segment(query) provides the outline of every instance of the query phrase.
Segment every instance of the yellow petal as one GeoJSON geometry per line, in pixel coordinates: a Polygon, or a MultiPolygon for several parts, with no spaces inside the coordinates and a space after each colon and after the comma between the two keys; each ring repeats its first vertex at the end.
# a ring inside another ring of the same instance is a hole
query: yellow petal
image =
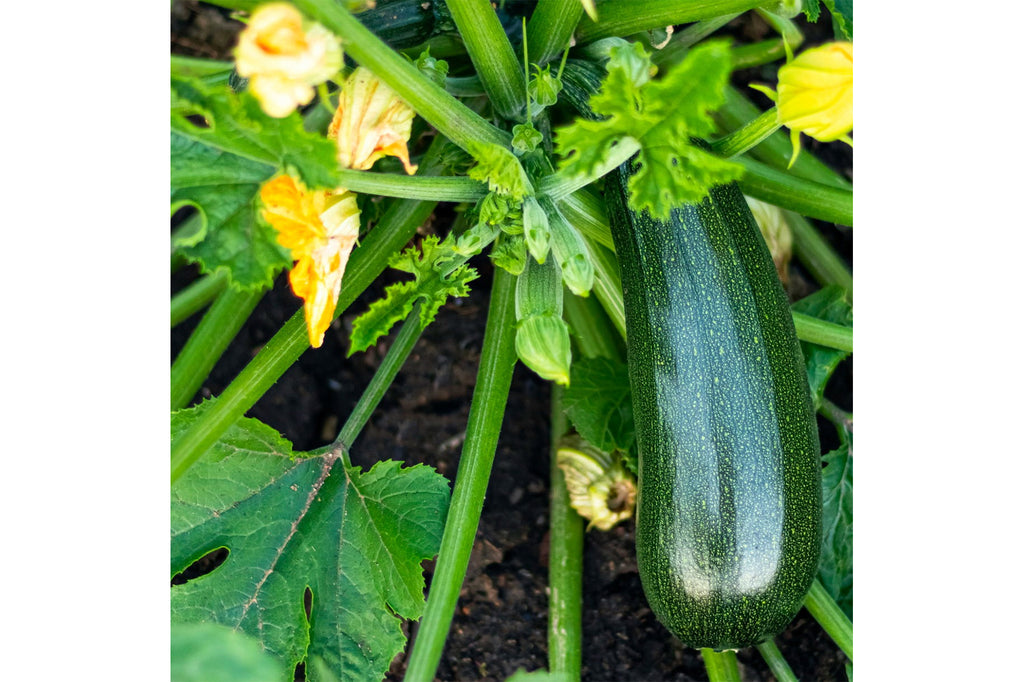
{"type": "Polygon", "coordinates": [[[780,121],[792,130],[804,133],[824,142],[840,139],[853,129],[853,65],[852,42],[835,42],[807,50],[779,69],[778,108],[780,121]]]}
{"type": "Polygon", "coordinates": [[[308,103],[313,98],[313,86],[324,82],[338,72],[342,65],[342,53],[339,40],[321,25],[308,21],[289,3],[272,3],[258,8],[241,34],[235,51],[236,67],[240,76],[250,79],[250,88],[267,114],[276,117],[288,116],[299,105],[308,103]]]}
{"type": "Polygon", "coordinates": [[[277,230],[279,243],[289,249],[296,262],[288,276],[293,292],[304,300],[304,311],[311,347],[321,347],[325,332],[333,318],[346,265],[359,234],[359,212],[355,195],[344,189],[333,191],[309,191],[293,178],[287,175],[274,178],[262,187],[260,195],[264,204],[263,217],[277,230]]]}
{"type": "Polygon", "coordinates": [[[369,169],[382,156],[394,156],[400,159],[407,173],[412,175],[417,167],[410,162],[407,145],[415,112],[392,90],[364,67],[358,67],[349,77],[343,86],[337,110],[328,130],[328,135],[337,141],[339,161],[343,167],[361,170],[369,169]]]}

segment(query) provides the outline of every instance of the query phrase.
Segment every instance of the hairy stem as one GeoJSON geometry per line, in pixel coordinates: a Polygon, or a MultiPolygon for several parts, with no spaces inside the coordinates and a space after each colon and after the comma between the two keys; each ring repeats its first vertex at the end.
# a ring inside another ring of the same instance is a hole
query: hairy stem
{"type": "Polygon", "coordinates": [[[798,681],[792,670],[776,645],[773,640],[769,640],[760,644],[756,645],[756,647],[769,667],[777,682],[798,682],[798,681]]]}
{"type": "Polygon", "coordinates": [[[578,0],[539,0],[531,16],[527,26],[526,35],[531,52],[530,56],[531,62],[542,66],[562,53],[571,40],[574,31],[583,13],[582,3],[578,0]]]}
{"type": "Polygon", "coordinates": [[[712,142],[710,146],[713,152],[727,158],[741,154],[757,145],[780,128],[781,124],[778,119],[777,109],[772,107],[733,132],[712,142]]]}
{"type": "Polygon", "coordinates": [[[441,544],[423,616],[413,643],[405,678],[406,682],[430,682],[433,678],[443,650],[475,538],[517,357],[514,346],[515,312],[515,277],[496,267],[476,386],[473,395],[466,435],[441,544]]]}
{"type": "Polygon", "coordinates": [[[452,202],[475,202],[485,197],[488,192],[486,184],[464,176],[453,177],[425,176],[416,175],[410,176],[398,174],[346,169],[339,169],[340,185],[354,192],[400,198],[452,202]]]}
{"type": "Polygon", "coordinates": [[[853,353],[853,328],[829,322],[794,311],[792,315],[798,338],[803,341],[853,353]]]}
{"type": "Polygon", "coordinates": [[[847,226],[853,226],[853,194],[851,190],[845,190],[802,178],[746,157],[741,156],[734,160],[744,167],[744,174],[738,183],[745,194],[782,208],[791,210],[806,216],[847,226]]]}
{"type": "Polygon", "coordinates": [[[793,246],[794,254],[815,280],[824,286],[834,284],[852,292],[853,284],[852,275],[845,261],[836,252],[815,227],[804,217],[791,211],[784,211],[785,219],[793,235],[793,246]]]}
{"type": "Polygon", "coordinates": [[[741,682],[735,652],[730,650],[717,652],[709,648],[701,648],[701,653],[710,682],[741,682]]]}
{"type": "Polygon", "coordinates": [[[625,36],[644,31],[726,15],[744,12],[762,4],[764,0],[645,0],[641,3],[631,0],[603,0],[596,3],[599,19],[596,23],[584,16],[576,33],[577,43],[581,45],[609,36],[625,36]]]}

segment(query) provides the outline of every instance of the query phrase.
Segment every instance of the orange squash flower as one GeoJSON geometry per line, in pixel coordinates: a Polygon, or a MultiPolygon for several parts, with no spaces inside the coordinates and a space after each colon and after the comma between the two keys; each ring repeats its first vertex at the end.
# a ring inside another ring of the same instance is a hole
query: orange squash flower
{"type": "Polygon", "coordinates": [[[335,191],[309,191],[298,181],[286,174],[274,178],[263,185],[259,194],[264,205],[262,216],[277,230],[279,243],[290,250],[296,262],[288,277],[293,292],[304,300],[304,310],[311,347],[321,347],[326,330],[330,324],[338,301],[343,274],[350,254],[358,238],[360,213],[353,193],[343,189],[335,191]]]}
{"type": "Polygon", "coordinates": [[[392,90],[364,67],[357,67],[346,80],[341,91],[338,107],[328,130],[328,136],[337,141],[339,160],[342,167],[360,170],[368,169],[382,156],[395,156],[401,160],[408,175],[415,173],[417,166],[410,163],[407,145],[415,112],[392,90]]]}

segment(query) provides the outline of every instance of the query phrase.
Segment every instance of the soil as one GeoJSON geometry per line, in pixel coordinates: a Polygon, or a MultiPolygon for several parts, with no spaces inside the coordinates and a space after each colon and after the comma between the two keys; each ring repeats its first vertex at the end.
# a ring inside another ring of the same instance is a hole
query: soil
{"type": "MultiPolygon", "coordinates": [[[[504,680],[520,668],[533,671],[547,666],[547,544],[549,385],[521,365],[516,368],[475,546],[437,678],[441,680],[504,680]]],[[[488,259],[478,257],[473,265],[482,272],[468,297],[448,303],[429,327],[351,451],[354,463],[368,467],[381,458],[428,464],[453,481],[457,471],[485,325],[491,275],[488,259]]],[[[655,681],[695,682],[707,679],[700,653],[679,643],[659,624],[645,601],[636,567],[633,523],[627,522],[608,532],[590,531],[585,538],[583,588],[583,680],[593,682],[655,681]]],[[[306,352],[247,414],[278,429],[300,451],[330,443],[383,358],[388,343],[346,359],[351,321],[382,293],[392,276],[386,272],[328,331],[321,349],[306,352]]],[[[283,275],[264,297],[203,386],[196,400],[219,394],[299,306],[283,275]]],[[[800,680],[838,682],[846,680],[845,657],[804,610],[775,641],[800,680]]],[[[239,27],[226,11],[194,2],[172,3],[172,52],[196,56],[225,58],[239,27]]],[[[828,397],[845,409],[852,409],[852,361],[842,364],[829,386],[828,397]]],[[[738,655],[744,682],[768,682],[775,679],[756,650],[742,650],[738,655]]],[[[853,165],[848,151],[834,146],[823,147],[812,143],[807,148],[848,175],[853,165]]],[[[823,231],[848,260],[853,242],[849,232],[822,225],[823,231]]],[[[197,315],[172,329],[172,357],[179,351],[199,320],[197,315]]],[[[791,295],[799,297],[814,289],[810,279],[795,263],[791,295]]],[[[172,293],[198,276],[188,266],[171,276],[172,293]]],[[[822,448],[827,451],[837,444],[832,428],[822,421],[822,448]]],[[[387,679],[401,680],[405,665],[402,655],[393,664],[387,679]]],[[[433,222],[441,231],[449,217],[442,209],[433,222]]],[[[432,563],[424,566],[429,585],[432,563]]]]}

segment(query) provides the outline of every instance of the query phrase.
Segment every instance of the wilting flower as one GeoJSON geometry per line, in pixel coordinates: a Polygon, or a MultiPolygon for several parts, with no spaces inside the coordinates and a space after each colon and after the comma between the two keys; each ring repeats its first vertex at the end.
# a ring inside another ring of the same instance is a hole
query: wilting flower
{"type": "Polygon", "coordinates": [[[853,126],[853,47],[851,42],[832,42],[803,52],[779,68],[777,94],[766,88],[759,88],[776,102],[779,122],[790,128],[794,151],[791,166],[800,151],[799,136],[804,133],[822,142],[840,140],[852,144],[848,135],[853,126]]]}
{"type": "Polygon", "coordinates": [[[272,117],[285,117],[295,110],[297,106],[309,103],[314,95],[314,87],[335,75],[342,66],[342,52],[338,38],[320,24],[305,20],[298,10],[286,3],[274,3],[259,7],[252,15],[247,27],[241,32],[235,52],[237,70],[240,76],[250,79],[249,88],[258,99],[264,111],[272,117]]]}
{"type": "Polygon", "coordinates": [[[407,145],[415,112],[392,90],[364,67],[359,67],[346,79],[340,94],[338,107],[328,130],[328,136],[337,140],[339,161],[343,167],[360,170],[369,169],[375,161],[384,156],[395,156],[401,160],[407,173],[412,175],[418,167],[410,163],[407,145]]]}
{"type": "Polygon", "coordinates": [[[304,310],[311,347],[320,347],[326,330],[333,318],[347,261],[358,237],[360,213],[353,193],[343,189],[335,191],[309,191],[291,176],[281,175],[262,185],[260,195],[264,208],[262,215],[277,231],[279,243],[290,250],[293,259],[297,261],[290,273],[289,279],[293,292],[304,300],[304,310]]]}
{"type": "Polygon", "coordinates": [[[634,477],[622,466],[621,459],[597,449],[578,436],[572,435],[562,439],[556,452],[556,464],[563,472],[571,505],[579,515],[589,521],[588,528],[595,527],[601,530],[608,530],[621,521],[632,518],[636,499],[636,486],[634,477]]]}

